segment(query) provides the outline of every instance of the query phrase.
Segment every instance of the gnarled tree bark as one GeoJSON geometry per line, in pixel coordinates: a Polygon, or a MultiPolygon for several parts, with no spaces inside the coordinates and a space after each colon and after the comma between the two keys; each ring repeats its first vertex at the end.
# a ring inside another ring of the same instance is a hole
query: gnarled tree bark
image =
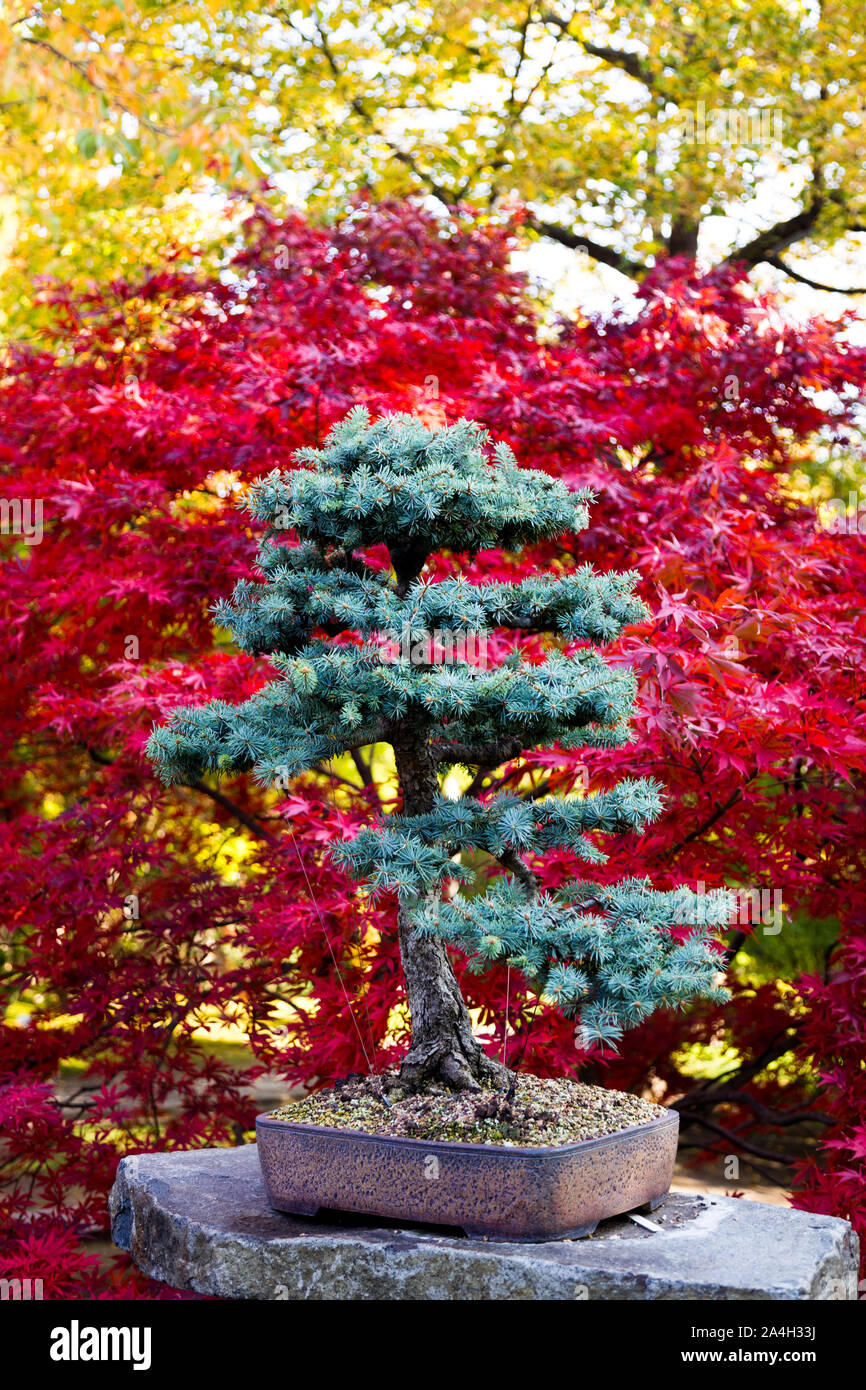
{"type": "MultiPolygon", "coordinates": [[[[414,1090],[433,1080],[458,1090],[505,1085],[511,1075],[505,1066],[486,1056],[473,1034],[470,1018],[443,941],[419,936],[415,930],[410,909],[401,905],[398,911],[398,934],[411,1022],[411,1044],[400,1070],[400,1081],[414,1090]]],[[[432,809],[438,786],[435,764],[426,737],[417,732],[406,732],[393,743],[405,814],[416,816],[432,809]]]]}

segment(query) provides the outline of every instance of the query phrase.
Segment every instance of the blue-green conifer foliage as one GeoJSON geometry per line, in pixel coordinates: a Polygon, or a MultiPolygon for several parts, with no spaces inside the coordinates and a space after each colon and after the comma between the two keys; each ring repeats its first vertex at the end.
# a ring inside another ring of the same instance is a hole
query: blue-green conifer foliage
{"type": "MultiPolygon", "coordinates": [[[[637,574],[598,573],[585,564],[563,575],[543,573],[515,582],[475,583],[461,577],[432,582],[423,574],[426,558],[442,550],[471,555],[489,547],[511,550],[585,528],[592,495],[517,463],[510,449],[470,421],[431,429],[414,415],[392,415],[374,421],[359,407],[332,429],[322,448],[298,450],[295,470],[272,473],[251,486],[243,505],[266,532],[256,561],[261,580],[240,582],[214,612],[248,654],[266,655],[279,675],[239,706],[219,701],[179,709],[150,736],[147,753],[166,782],[249,772],[263,785],[286,789],[291,777],[350,750],[402,740],[407,728],[440,779],[452,766],[493,770],[531,747],[610,748],[628,742],[636,683],[630,670],[606,664],[600,650],[648,612],[636,594],[637,574]],[[547,635],[544,660],[528,660],[517,650],[494,666],[453,657],[438,661],[434,633],[472,634],[474,653],[497,628],[547,635]],[[391,571],[366,563],[363,553],[382,543],[389,548],[391,571]]],[[[329,855],[374,893],[396,892],[420,935],[433,935],[460,949],[479,971],[509,963],[541,997],[577,1021],[581,1042],[615,1047],[621,1033],[660,1006],[678,1009],[697,997],[722,999],[715,929],[727,922],[730,908],[725,892],[657,891],[641,877],[606,886],[583,875],[605,861],[600,836],[640,831],[661,812],[661,787],[652,778],[626,779],[610,790],[531,800],[510,794],[451,797],[435,791],[422,814],[392,814],[348,842],[331,845],[329,855]],[[535,869],[552,848],[571,851],[581,871],[558,892],[542,892],[535,869]],[[484,892],[466,863],[503,866],[484,892]]]]}

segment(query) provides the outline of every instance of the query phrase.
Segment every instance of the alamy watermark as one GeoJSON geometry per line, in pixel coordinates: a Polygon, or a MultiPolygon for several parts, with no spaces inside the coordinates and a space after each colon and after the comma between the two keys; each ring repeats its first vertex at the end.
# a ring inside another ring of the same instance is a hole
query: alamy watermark
{"type": "Polygon", "coordinates": [[[15,1278],[0,1278],[0,1302],[11,1301],[41,1301],[44,1296],[43,1280],[39,1278],[15,1278]]]}
{"type": "Polygon", "coordinates": [[[665,135],[672,134],[687,144],[735,147],[739,146],[752,147],[770,146],[782,140],[784,131],[784,118],[780,109],[773,107],[715,107],[708,109],[705,101],[699,100],[694,109],[680,109],[669,126],[665,130],[665,135]]]}
{"type": "Polygon", "coordinates": [[[866,499],[854,491],[850,491],[847,500],[836,497],[822,501],[818,508],[819,521],[824,529],[832,534],[866,535],[866,499]]]}
{"type": "Polygon", "coordinates": [[[18,498],[10,499],[0,498],[0,534],[20,536],[28,546],[41,543],[43,536],[43,499],[18,498]]]}
{"type": "Polygon", "coordinates": [[[150,1327],[131,1326],[82,1326],[76,1318],[67,1326],[60,1325],[52,1329],[49,1356],[54,1362],[129,1362],[134,1371],[150,1369],[152,1359],[152,1331],[150,1327]]]}
{"type": "MultiPolygon", "coordinates": [[[[776,888],[762,888],[754,886],[726,889],[730,905],[729,916],[729,925],[752,926],[761,926],[763,935],[774,936],[781,932],[784,921],[783,890],[776,888]]],[[[699,900],[696,910],[695,925],[706,925],[712,918],[706,884],[699,880],[695,889],[699,900]]]]}
{"type": "Polygon", "coordinates": [[[449,665],[461,663],[482,667],[487,666],[487,632],[462,629],[435,629],[422,635],[415,635],[407,628],[398,634],[393,632],[384,634],[379,650],[382,658],[386,662],[416,665],[449,665]]]}

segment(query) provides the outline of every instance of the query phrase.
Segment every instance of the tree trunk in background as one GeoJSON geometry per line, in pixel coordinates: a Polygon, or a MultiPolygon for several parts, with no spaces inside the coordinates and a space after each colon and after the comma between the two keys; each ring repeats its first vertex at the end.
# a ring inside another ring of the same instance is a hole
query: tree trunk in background
{"type": "Polygon", "coordinates": [[[700,222],[688,216],[676,215],[671,220],[671,230],[668,240],[668,250],[671,257],[684,256],[693,259],[697,256],[700,222]]]}

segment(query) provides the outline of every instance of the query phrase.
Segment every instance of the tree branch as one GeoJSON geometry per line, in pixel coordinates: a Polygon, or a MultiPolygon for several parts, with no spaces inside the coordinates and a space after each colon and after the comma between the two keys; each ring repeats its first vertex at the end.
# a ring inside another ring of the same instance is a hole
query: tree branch
{"type": "MultiPolygon", "coordinates": [[[[351,109],[375,136],[383,142],[393,156],[400,162],[436,197],[446,206],[452,207],[460,201],[461,194],[448,189],[420,167],[413,156],[389,139],[378,126],[373,115],[357,95],[345,95],[351,109]]],[[[314,20],[322,52],[336,82],[344,84],[344,75],[337,61],[328,38],[317,15],[314,20]]],[[[290,27],[296,27],[289,21],[290,27]]]]}
{"type": "Polygon", "coordinates": [[[447,743],[431,744],[431,750],[436,763],[449,762],[462,763],[469,766],[487,765],[491,770],[519,756],[525,746],[521,740],[512,738],[495,744],[473,745],[461,743],[447,743]]]}
{"type": "MultiPolygon", "coordinates": [[[[186,782],[179,784],[191,790],[198,791],[219,805],[242,824],[257,838],[274,846],[280,842],[254,818],[218,789],[212,788],[198,779],[191,782],[186,782]]],[[[87,746],[86,750],[91,759],[101,766],[110,767],[115,765],[116,760],[100,753],[91,746],[87,746]]]]}
{"type": "Polygon", "coordinates": [[[278,846],[279,840],[227,796],[217,789],[211,787],[199,780],[182,784],[188,788],[199,792],[213,801],[234,817],[242,824],[257,838],[273,846],[278,846]]]}
{"type": "Polygon", "coordinates": [[[771,1126],[783,1128],[791,1125],[814,1121],[816,1123],[829,1126],[835,1123],[832,1117],[823,1112],[793,1107],[786,1110],[775,1110],[767,1106],[744,1090],[723,1087],[702,1095],[690,1094],[687,1098],[688,1107],[710,1107],[720,1104],[729,1104],[742,1105],[752,1110],[759,1121],[771,1126]]]}
{"type": "Polygon", "coordinates": [[[559,29],[561,35],[570,38],[582,48],[589,56],[595,57],[624,72],[656,94],[667,100],[674,100],[658,87],[657,76],[638,53],[595,43],[590,40],[572,32],[570,27],[572,20],[563,18],[552,11],[543,11],[540,16],[542,23],[549,24],[559,29]]]}
{"type": "Polygon", "coordinates": [[[503,854],[493,856],[501,866],[511,873],[522,883],[530,898],[536,898],[540,885],[537,877],[518,853],[512,849],[508,849],[503,854]]]}
{"type": "Polygon", "coordinates": [[[50,54],[60,62],[69,66],[76,71],[84,82],[114,105],[121,111],[130,116],[151,132],[162,137],[176,138],[173,132],[155,124],[139,111],[134,110],[124,103],[91,75],[86,64],[64,53],[47,40],[31,36],[22,36],[18,42],[36,47],[50,54]]]}
{"type": "Polygon", "coordinates": [[[745,1152],[765,1160],[791,1166],[796,1162],[796,1156],[770,1151],[743,1138],[735,1131],[729,1130],[714,1122],[685,1108],[686,1102],[673,1102],[671,1108],[677,1110],[682,1119],[707,1129],[717,1134],[733,1147],[741,1149],[745,1152]]]}
{"type": "Polygon", "coordinates": [[[821,188],[820,176],[816,174],[811,198],[807,205],[791,218],[780,221],[741,247],[734,249],[724,260],[729,264],[744,263],[750,267],[769,260],[797,242],[808,236],[814,229],[825,206],[825,198],[821,188]]]}
{"type": "Polygon", "coordinates": [[[526,225],[539,234],[556,241],[570,249],[583,251],[596,260],[635,280],[648,272],[649,267],[632,260],[625,254],[596,241],[592,238],[547,220],[531,216],[527,218],[526,225]]]}
{"type": "Polygon", "coordinates": [[[782,259],[777,255],[767,257],[767,263],[779,270],[794,280],[814,289],[851,296],[856,295],[866,294],[866,287],[838,287],[820,283],[797,271],[781,260],[782,259]]]}
{"type": "Polygon", "coordinates": [[[362,756],[359,749],[352,749],[351,754],[352,760],[361,779],[364,788],[369,788],[374,785],[374,780],[369,765],[362,756]]]}
{"type": "Polygon", "coordinates": [[[725,802],[716,804],[713,811],[705,821],[667,851],[666,858],[672,857],[688,844],[699,838],[730,810],[735,803],[742,798],[743,792],[742,788],[737,788],[725,802]]]}

